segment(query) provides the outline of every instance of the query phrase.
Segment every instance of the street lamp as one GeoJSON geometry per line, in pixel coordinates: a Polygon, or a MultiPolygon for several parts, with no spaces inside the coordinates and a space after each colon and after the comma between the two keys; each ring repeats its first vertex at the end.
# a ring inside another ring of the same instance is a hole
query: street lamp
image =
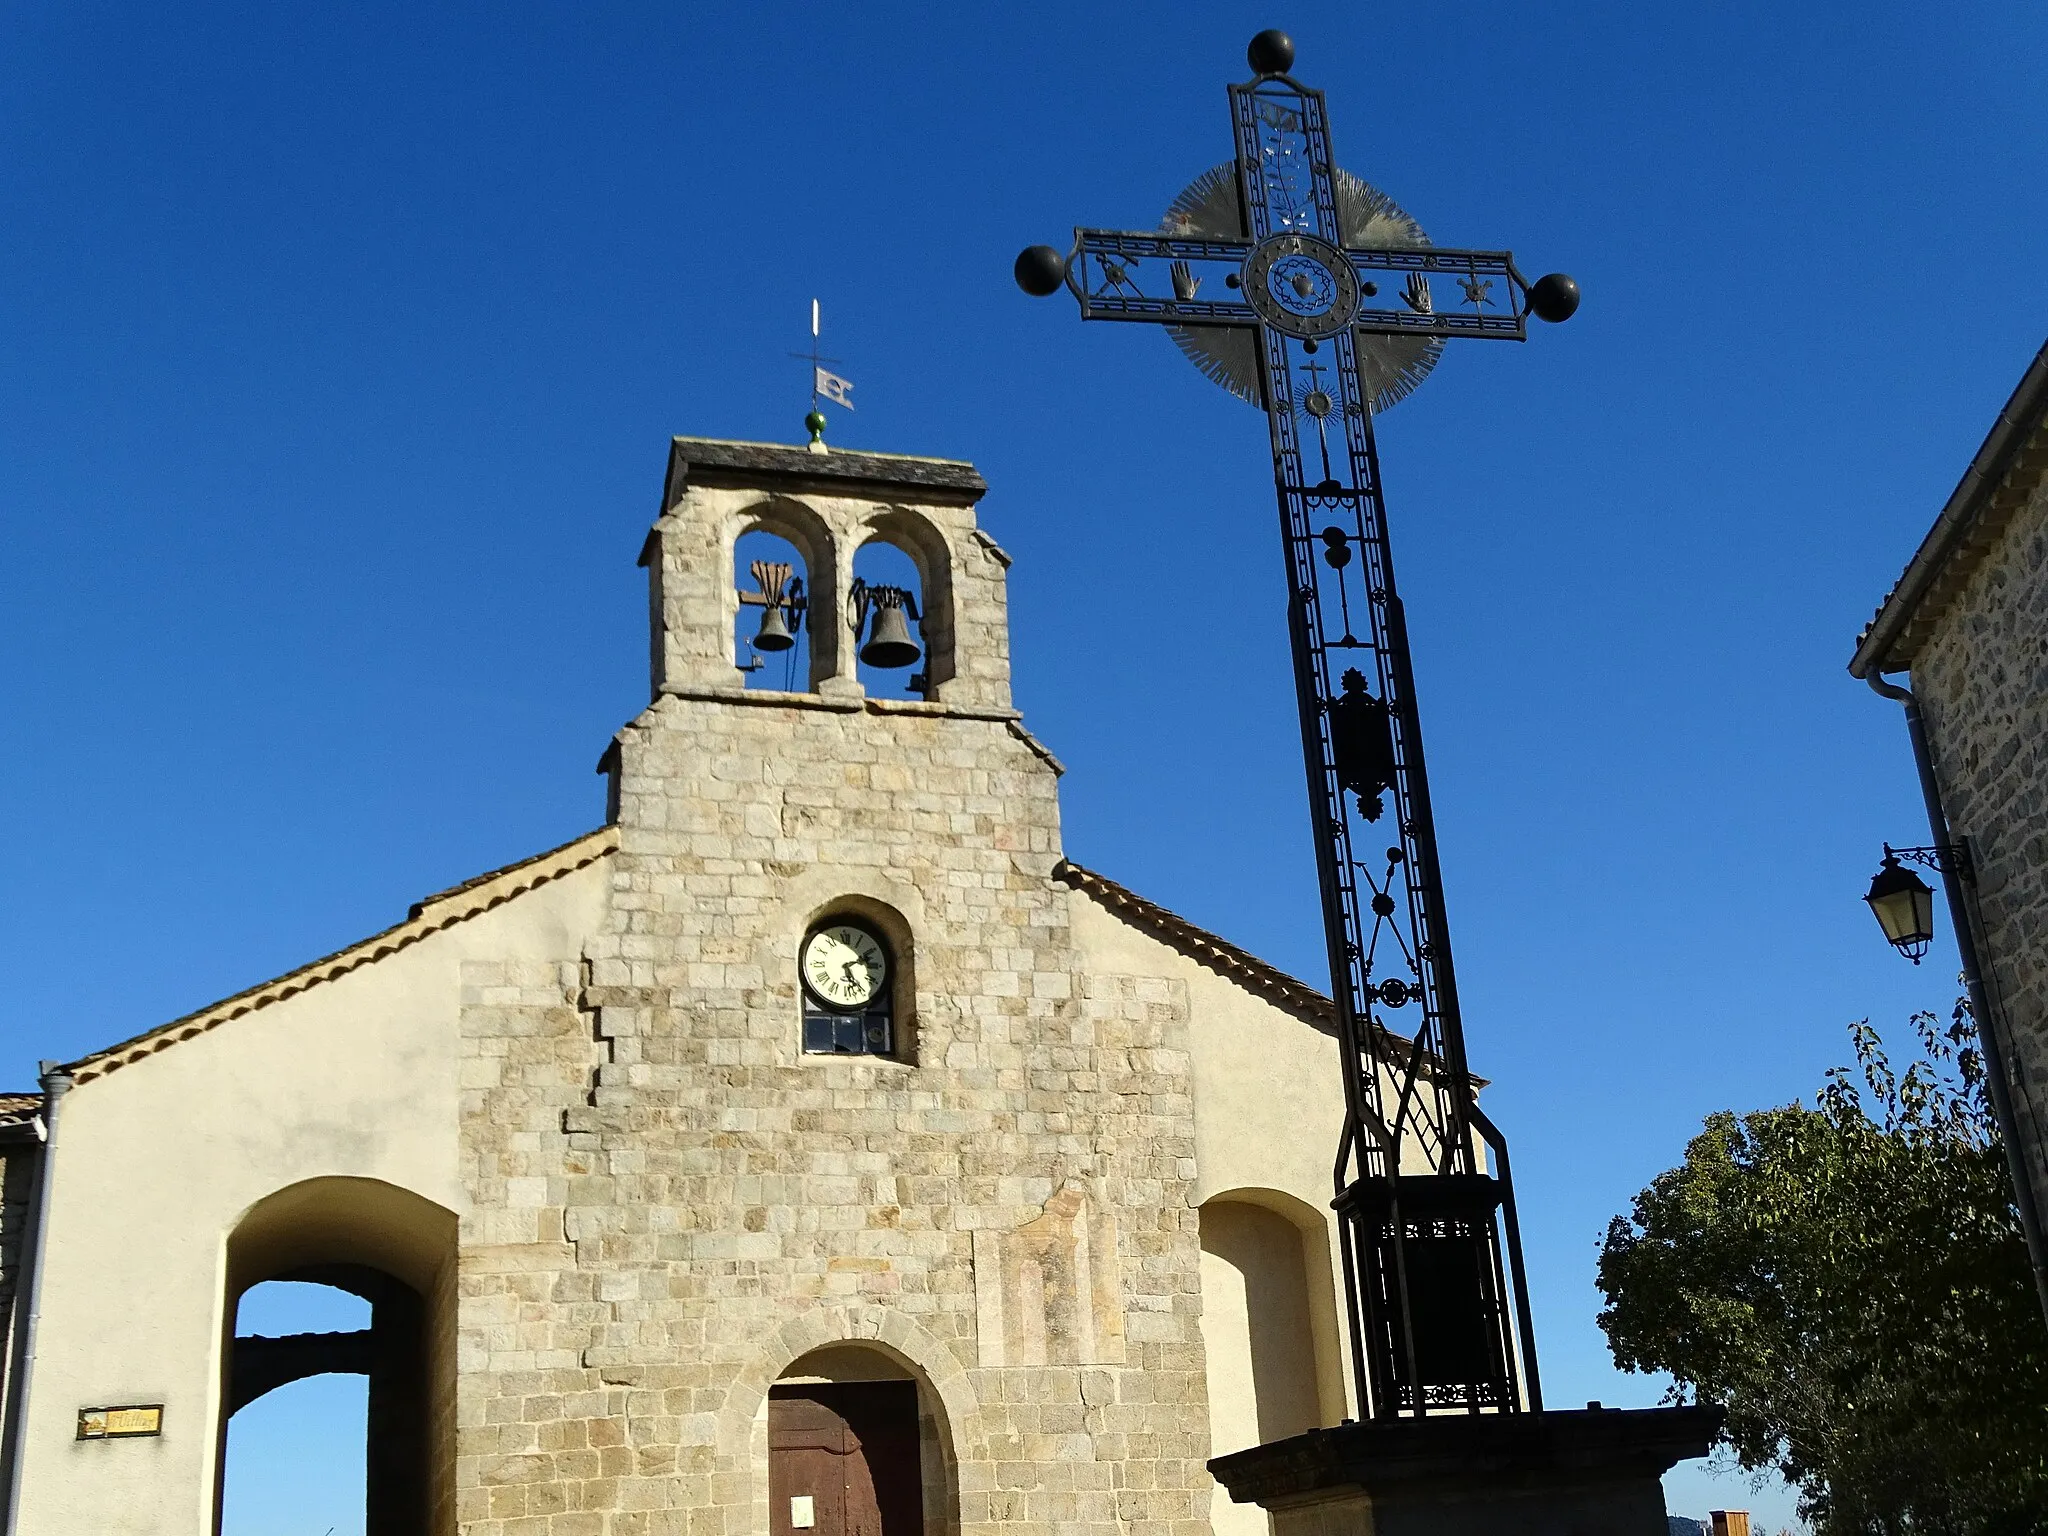
{"type": "MultiPolygon", "coordinates": [[[[1898,853],[1886,844],[1883,861],[1864,898],[1889,942],[1917,965],[1926,952],[1933,937],[1933,890],[1913,871],[1901,866],[1898,853]]],[[[1909,856],[1922,850],[1903,850],[1909,856]]]]}

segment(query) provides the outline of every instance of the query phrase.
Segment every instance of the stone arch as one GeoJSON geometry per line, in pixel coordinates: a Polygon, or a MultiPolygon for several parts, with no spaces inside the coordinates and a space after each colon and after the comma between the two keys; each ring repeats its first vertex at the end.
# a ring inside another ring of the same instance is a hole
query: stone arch
{"type": "Polygon", "coordinates": [[[849,665],[842,626],[843,594],[837,575],[840,557],[838,541],[827,521],[802,500],[786,496],[768,496],[736,511],[720,542],[726,569],[722,633],[730,634],[740,614],[739,591],[752,585],[748,573],[738,568],[737,543],[753,531],[770,533],[793,545],[802,559],[809,606],[805,619],[810,661],[809,691],[817,691],[826,679],[838,677],[849,665]]]}
{"type": "Polygon", "coordinates": [[[295,1345],[301,1352],[329,1360],[354,1353],[370,1382],[368,1514],[370,1528],[406,1536],[454,1530],[454,1435],[457,1218],[454,1213],[415,1192],[375,1179],[334,1176],[300,1181],[257,1200],[242,1213],[225,1239],[221,1412],[214,1503],[217,1524],[227,1471],[225,1455],[228,1418],[252,1387],[281,1369],[300,1376],[309,1372],[274,1360],[239,1359],[233,1324],[242,1294],[266,1280],[302,1280],[345,1289],[372,1302],[372,1326],[352,1351],[295,1345]]]}
{"type": "Polygon", "coordinates": [[[939,699],[943,685],[957,674],[957,629],[955,609],[955,556],[946,535],[923,513],[894,505],[880,510],[865,519],[852,554],[871,544],[882,543],[896,547],[909,557],[919,574],[924,633],[929,652],[924,659],[925,697],[939,699]]]}
{"type": "Polygon", "coordinates": [[[731,1384],[716,1423],[716,1455],[721,1465],[747,1468],[752,1495],[749,1531],[761,1536],[770,1530],[768,1503],[768,1390],[801,1359],[835,1347],[866,1350],[893,1362],[918,1383],[921,1415],[929,1403],[938,1463],[926,1470],[926,1536],[956,1536],[961,1528],[960,1495],[963,1466],[986,1461],[978,1398],[964,1365],[946,1342],[904,1314],[866,1306],[818,1309],[790,1319],[756,1350],[731,1384]]]}

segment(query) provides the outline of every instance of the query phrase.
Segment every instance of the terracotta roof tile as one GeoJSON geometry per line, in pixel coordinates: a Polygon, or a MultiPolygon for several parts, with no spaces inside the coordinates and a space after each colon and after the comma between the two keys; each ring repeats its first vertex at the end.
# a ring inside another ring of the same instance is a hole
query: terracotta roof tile
{"type": "Polygon", "coordinates": [[[31,1093],[0,1093],[0,1130],[27,1125],[40,1111],[45,1100],[41,1092],[31,1093]]]}

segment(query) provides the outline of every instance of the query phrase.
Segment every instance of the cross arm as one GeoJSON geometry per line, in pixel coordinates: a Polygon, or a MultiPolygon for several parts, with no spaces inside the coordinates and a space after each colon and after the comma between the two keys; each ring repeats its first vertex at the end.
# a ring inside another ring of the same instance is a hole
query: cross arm
{"type": "Polygon", "coordinates": [[[1085,319],[1164,322],[1168,324],[1253,327],[1259,317],[1225,279],[1239,270],[1252,248],[1250,242],[1080,228],[1066,270],[1066,283],[1079,300],[1085,319]]]}
{"type": "MultiPolygon", "coordinates": [[[[1236,286],[1255,245],[1251,241],[1081,228],[1064,269],[1065,284],[1078,298],[1084,319],[1217,327],[1256,327],[1260,318],[1236,286]]],[[[1422,246],[1345,248],[1358,279],[1362,301],[1352,329],[1369,334],[1525,340],[1530,288],[1508,252],[1422,246]]]]}
{"type": "Polygon", "coordinates": [[[1525,340],[1529,285],[1516,268],[1510,252],[1407,245],[1395,247],[1346,247],[1344,252],[1358,277],[1364,298],[1352,329],[1367,333],[1512,340],[1525,340]],[[1433,275],[1450,279],[1447,285],[1430,284],[1433,275]],[[1390,303],[1374,303],[1383,290],[1390,303]]]}

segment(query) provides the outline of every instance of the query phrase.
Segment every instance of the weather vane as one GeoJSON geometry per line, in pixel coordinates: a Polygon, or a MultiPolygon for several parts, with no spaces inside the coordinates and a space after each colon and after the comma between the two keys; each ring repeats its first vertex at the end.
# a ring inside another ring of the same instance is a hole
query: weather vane
{"type": "Polygon", "coordinates": [[[822,401],[829,401],[850,411],[854,409],[850,396],[853,382],[829,371],[822,365],[828,362],[838,364],[839,359],[822,356],[819,350],[820,326],[820,303],[814,298],[811,305],[810,320],[811,347],[808,353],[791,353],[793,357],[809,360],[812,368],[811,404],[803,421],[810,435],[807,447],[821,453],[827,451],[822,437],[828,421],[820,408],[822,401]]]}
{"type": "Polygon", "coordinates": [[[1525,340],[1527,316],[1562,322],[1578,308],[1577,284],[1559,273],[1529,283],[1507,252],[1438,248],[1390,198],[1333,162],[1323,94],[1289,78],[1295,48],[1285,33],[1266,31],[1247,50],[1256,79],[1228,87],[1236,158],[1204,173],[1174,200],[1154,233],[1078,229],[1070,254],[1035,245],[1018,256],[1015,278],[1032,295],[1072,291],[1086,319],[1158,322],[1205,375],[1267,413],[1281,518],[1294,664],[1345,1083],[1346,1120],[1334,1169],[1359,1403],[1369,1419],[1542,1408],[1506,1143],[1478,1106],[1465,1052],[1403,609],[1395,585],[1372,422],[1426,378],[1449,337],[1525,340]],[[1493,1148],[1491,1172],[1476,1147],[1493,1148]]]}

